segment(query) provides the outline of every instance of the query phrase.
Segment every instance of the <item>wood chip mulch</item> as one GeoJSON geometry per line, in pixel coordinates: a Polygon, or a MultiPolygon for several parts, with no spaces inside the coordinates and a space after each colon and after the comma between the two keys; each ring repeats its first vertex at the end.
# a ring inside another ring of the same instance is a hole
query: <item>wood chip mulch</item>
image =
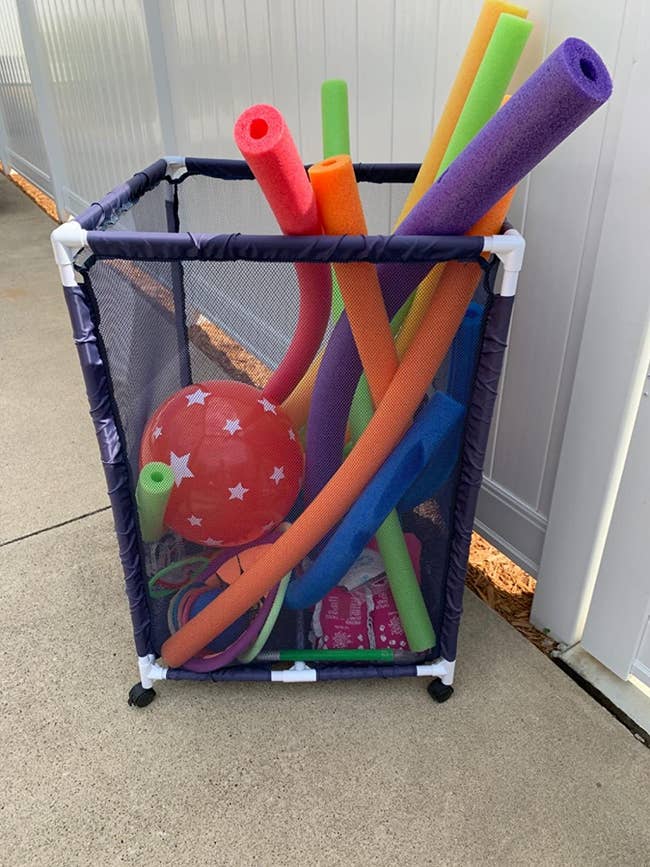
{"type": "MultiPolygon", "coordinates": [[[[536,580],[477,534],[473,532],[467,575],[467,587],[506,620],[542,652],[549,654],[556,646],[553,640],[535,628],[529,620],[536,580]]],[[[247,379],[254,384],[261,385],[266,381],[270,372],[263,364],[236,345],[227,335],[196,312],[190,319],[190,333],[198,347],[224,366],[228,367],[226,359],[235,370],[228,370],[229,374],[239,379],[247,379]]],[[[52,199],[12,169],[9,175],[10,180],[22,190],[54,221],[58,220],[55,204],[52,199]]],[[[161,302],[160,284],[147,286],[146,291],[161,302]]],[[[148,274],[145,283],[154,282],[148,274]]]]}
{"type": "Polygon", "coordinates": [[[503,617],[542,652],[549,655],[556,645],[554,641],[530,623],[530,612],[536,583],[534,578],[491,545],[477,533],[473,533],[466,581],[468,587],[491,608],[503,617]]]}
{"type": "Polygon", "coordinates": [[[22,176],[12,169],[9,174],[9,179],[15,184],[30,198],[53,220],[59,223],[56,207],[54,201],[48,196],[22,176]]]}

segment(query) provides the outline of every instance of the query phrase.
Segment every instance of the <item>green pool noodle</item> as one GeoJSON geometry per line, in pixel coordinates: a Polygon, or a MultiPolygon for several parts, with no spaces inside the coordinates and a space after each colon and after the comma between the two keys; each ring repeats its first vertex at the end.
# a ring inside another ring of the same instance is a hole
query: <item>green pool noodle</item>
{"type": "Polygon", "coordinates": [[[323,145],[323,159],[343,154],[350,154],[348,95],[347,83],[340,79],[330,79],[323,82],[321,88],[321,102],[323,145]]]}
{"type": "Polygon", "coordinates": [[[437,179],[499,109],[504,98],[518,62],[533,28],[533,22],[517,16],[502,12],[499,18],[442,160],[436,178],[437,179]]]}
{"type": "Polygon", "coordinates": [[[151,462],[144,465],[140,472],[136,488],[136,501],[142,539],[145,543],[157,542],[164,534],[164,515],[174,484],[174,475],[170,466],[161,462],[151,462]]]}
{"type": "MultiPolygon", "coordinates": [[[[322,120],[323,154],[324,159],[342,154],[350,154],[349,126],[348,93],[347,83],[340,79],[331,79],[323,82],[321,88],[321,110],[322,120]]],[[[332,308],[331,313],[332,321],[336,323],[344,309],[344,305],[333,267],[332,269],[332,308]]]]}
{"type": "MultiPolygon", "coordinates": [[[[390,583],[391,590],[399,611],[409,610],[409,635],[412,641],[417,640],[417,649],[425,649],[435,644],[435,635],[428,612],[421,593],[412,593],[411,589],[416,578],[397,511],[393,510],[377,530],[375,536],[390,583]],[[399,577],[408,575],[407,581],[399,577]]],[[[367,425],[374,412],[374,408],[366,378],[363,376],[358,384],[349,418],[352,444],[357,440],[367,425]]],[[[394,332],[398,330],[404,315],[401,309],[393,320],[394,332]]]]}
{"type": "MultiPolygon", "coordinates": [[[[421,594],[411,592],[416,579],[397,513],[392,512],[376,533],[377,544],[385,565],[391,588],[399,609],[409,611],[409,634],[417,643],[417,649],[432,647],[435,643],[435,634],[421,594]]],[[[341,80],[333,79],[324,82],[321,89],[321,98],[324,158],[350,152],[347,84],[341,80]]],[[[357,391],[359,397],[353,404],[350,419],[352,437],[355,441],[369,421],[374,409],[364,374],[357,391]]],[[[343,302],[333,269],[332,320],[336,322],[344,308],[343,302]]],[[[392,326],[395,335],[408,309],[408,303],[397,315],[392,326]]]]}
{"type": "MultiPolygon", "coordinates": [[[[363,372],[356,389],[349,417],[350,429],[352,433],[352,441],[346,444],[344,453],[346,457],[357,438],[361,435],[374,411],[366,376],[363,372]]],[[[394,337],[396,336],[411,307],[413,296],[411,296],[398,311],[391,322],[391,330],[394,337]]]]}

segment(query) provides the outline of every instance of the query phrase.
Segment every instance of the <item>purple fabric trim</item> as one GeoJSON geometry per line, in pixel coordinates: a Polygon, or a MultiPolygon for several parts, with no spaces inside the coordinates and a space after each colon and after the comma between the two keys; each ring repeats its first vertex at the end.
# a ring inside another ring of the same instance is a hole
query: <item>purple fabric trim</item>
{"type": "Polygon", "coordinates": [[[454,514],[452,535],[447,573],[445,605],[440,636],[440,652],[443,659],[452,660],[456,659],[458,630],[460,622],[467,564],[477,501],[483,477],[482,473],[493,411],[496,400],[514,298],[496,296],[488,313],[471,401],[468,409],[464,442],[454,514]]]}
{"type": "Polygon", "coordinates": [[[125,588],[129,603],[137,654],[141,656],[154,652],[150,640],[150,616],[145,584],[142,573],[136,522],[136,510],[132,499],[128,465],[123,451],[113,413],[109,385],[90,306],[82,286],[63,286],[90,407],[90,413],[94,424],[107,483],[125,581],[125,588]]]}
{"type": "Polygon", "coordinates": [[[318,669],[317,680],[321,681],[332,680],[351,680],[361,678],[381,678],[385,679],[403,677],[417,676],[417,665],[411,664],[409,665],[361,666],[339,666],[323,667],[318,669]]]}
{"type": "Polygon", "coordinates": [[[270,669],[238,666],[210,672],[193,672],[182,669],[168,669],[166,679],[171,680],[210,681],[216,682],[227,681],[271,681],[271,673],[270,669]]]}
{"type": "Polygon", "coordinates": [[[137,173],[131,178],[111,191],[98,202],[94,202],[75,219],[85,230],[93,230],[107,222],[112,222],[120,212],[158,184],[165,177],[167,170],[167,164],[165,160],[159,159],[147,168],[137,173]]]}
{"type": "MultiPolygon", "coordinates": [[[[417,665],[359,666],[352,665],[346,666],[309,666],[317,669],[317,681],[334,680],[348,680],[374,678],[383,678],[412,677],[417,676],[417,665]]],[[[185,671],[184,669],[167,669],[167,680],[218,681],[271,681],[271,670],[267,668],[234,666],[218,671],[201,673],[185,671]]]]}
{"type": "MultiPolygon", "coordinates": [[[[193,175],[200,175],[225,180],[252,180],[254,176],[248,164],[242,160],[232,160],[185,157],[185,163],[188,173],[180,178],[181,183],[186,177],[193,175]]],[[[359,182],[386,183],[412,183],[415,179],[420,166],[416,163],[388,164],[383,163],[377,164],[358,163],[354,165],[355,176],[359,182]]]]}
{"type": "MultiPolygon", "coordinates": [[[[192,383],[192,376],[188,334],[186,320],[186,300],[184,284],[184,269],[182,261],[175,261],[170,264],[174,302],[174,317],[179,358],[179,381],[182,388],[192,383]]],[[[166,223],[167,231],[173,233],[179,231],[178,204],[178,186],[173,186],[173,199],[166,198],[165,203],[166,223]]]]}
{"type": "Polygon", "coordinates": [[[360,235],[324,236],[239,235],[213,235],[194,233],[109,232],[91,231],[88,235],[88,244],[98,259],[118,258],[145,261],[173,261],[177,260],[222,261],[244,260],[274,262],[322,262],[345,261],[388,262],[400,263],[400,270],[405,263],[423,263],[425,274],[436,261],[455,259],[467,261],[479,259],[484,241],[480,236],[447,237],[443,236],[366,236],[360,235]]]}

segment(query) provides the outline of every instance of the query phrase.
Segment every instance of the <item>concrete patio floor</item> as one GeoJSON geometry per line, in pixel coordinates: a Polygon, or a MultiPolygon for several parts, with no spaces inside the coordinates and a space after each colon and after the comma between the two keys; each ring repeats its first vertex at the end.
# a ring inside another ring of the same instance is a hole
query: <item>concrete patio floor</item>
{"type": "Polygon", "coordinates": [[[47,240],[53,223],[13,185],[0,176],[0,540],[2,703],[0,722],[1,778],[0,863],[10,865],[384,865],[490,864],[509,865],[650,865],[650,752],[536,649],[472,595],[467,593],[455,694],[444,706],[432,703],[421,680],[369,681],[292,686],[261,684],[162,684],[152,706],[138,711],[126,707],[127,691],[137,678],[128,614],[100,464],[66,312],[47,240]]]}

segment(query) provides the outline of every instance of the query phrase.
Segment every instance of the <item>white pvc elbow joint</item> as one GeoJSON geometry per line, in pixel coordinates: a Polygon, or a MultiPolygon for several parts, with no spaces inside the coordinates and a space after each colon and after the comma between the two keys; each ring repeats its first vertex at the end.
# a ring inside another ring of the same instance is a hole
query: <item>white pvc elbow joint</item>
{"type": "Polygon", "coordinates": [[[505,297],[515,296],[519,272],[522,268],[525,250],[525,240],[521,234],[514,229],[510,229],[503,235],[485,236],[483,251],[497,255],[503,266],[503,278],[501,290],[501,295],[505,297]]]}
{"type": "Polygon", "coordinates": [[[73,260],[76,253],[87,245],[87,233],[76,220],[71,220],[57,227],[50,235],[55,261],[60,270],[61,281],[64,286],[74,286],[76,282],[73,266],[73,260]]]}

